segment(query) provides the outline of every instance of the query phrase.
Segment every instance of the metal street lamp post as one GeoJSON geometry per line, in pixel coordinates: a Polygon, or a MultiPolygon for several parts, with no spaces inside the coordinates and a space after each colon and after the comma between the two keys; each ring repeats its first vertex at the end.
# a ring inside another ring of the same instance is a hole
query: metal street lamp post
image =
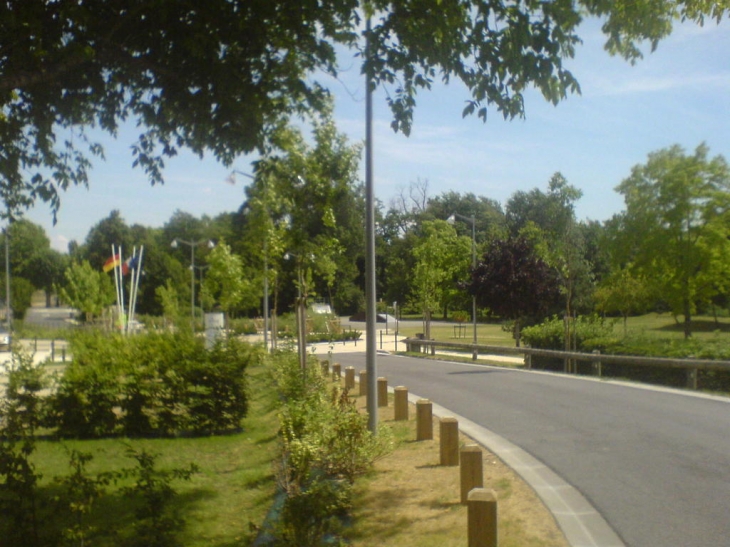
{"type": "MultiPolygon", "coordinates": [[[[448,217],[447,222],[452,225],[455,224],[457,217],[463,220],[471,223],[472,233],[472,268],[475,269],[477,264],[476,251],[475,222],[475,216],[468,217],[458,213],[454,213],[448,217]]],[[[472,311],[473,333],[473,343],[475,347],[473,349],[472,359],[477,360],[477,351],[476,347],[477,341],[477,313],[476,296],[472,295],[472,311]]]]}
{"type": "Polygon", "coordinates": [[[208,265],[204,265],[202,266],[193,266],[192,268],[199,272],[199,282],[200,290],[199,301],[201,309],[204,313],[203,291],[204,271],[211,267],[208,265]]]}
{"type": "Polygon", "coordinates": [[[302,290],[304,279],[302,263],[301,257],[288,251],[283,257],[288,260],[292,258],[297,258],[297,301],[296,306],[297,340],[299,362],[302,374],[306,374],[306,296],[302,290]]]}
{"type": "Polygon", "coordinates": [[[191,273],[191,329],[195,332],[195,254],[195,248],[202,244],[206,244],[210,248],[214,248],[214,243],[210,240],[189,241],[178,238],[174,238],[171,244],[171,248],[178,248],[179,244],[181,243],[190,247],[191,249],[191,265],[190,269],[191,273]]]}
{"type": "Polygon", "coordinates": [[[9,243],[9,227],[4,229],[5,241],[5,273],[6,295],[5,303],[6,307],[6,326],[9,333],[12,333],[12,322],[11,318],[12,314],[11,307],[10,272],[10,265],[9,254],[10,250],[9,243]]]}

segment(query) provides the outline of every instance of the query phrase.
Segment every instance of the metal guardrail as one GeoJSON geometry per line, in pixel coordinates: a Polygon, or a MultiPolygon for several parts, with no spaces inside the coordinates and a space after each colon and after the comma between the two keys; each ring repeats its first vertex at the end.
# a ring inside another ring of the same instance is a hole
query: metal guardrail
{"type": "Polygon", "coordinates": [[[702,370],[713,370],[730,371],[730,361],[687,358],[680,359],[672,358],[642,357],[637,356],[602,354],[597,350],[593,353],[570,352],[523,347],[494,346],[413,338],[408,338],[402,341],[406,344],[407,351],[420,352],[428,348],[433,355],[437,347],[448,349],[470,351],[475,361],[479,354],[504,355],[522,355],[525,359],[525,367],[531,369],[531,356],[541,356],[562,359],[566,362],[565,372],[576,372],[574,363],[581,362],[591,362],[593,366],[593,375],[602,376],[602,364],[609,363],[638,366],[683,369],[687,370],[687,386],[692,389],[697,389],[697,371],[702,370]]]}

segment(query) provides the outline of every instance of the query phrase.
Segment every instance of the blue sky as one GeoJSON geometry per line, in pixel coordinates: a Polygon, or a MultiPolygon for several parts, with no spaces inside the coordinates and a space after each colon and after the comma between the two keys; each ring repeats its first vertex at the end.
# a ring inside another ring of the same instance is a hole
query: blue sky
{"type": "MultiPolygon", "coordinates": [[[[602,51],[603,39],[595,22],[587,24],[580,34],[584,43],[566,64],[580,82],[583,94],[570,96],[555,108],[536,93],[526,95],[526,118],[505,122],[497,112],[491,110],[486,125],[474,116],[462,120],[461,113],[468,94],[460,84],[438,85],[418,97],[411,137],[393,133],[382,90],[374,98],[374,164],[376,196],[387,205],[414,180],[428,181],[429,195],[436,196],[446,191],[471,192],[505,203],[516,190],[545,189],[552,174],[559,171],[584,193],[576,208],[579,219],[605,220],[623,209],[622,197],[613,190],[636,164],[644,163],[649,153],[678,143],[690,152],[702,142],[707,142],[712,156],[720,154],[730,161],[730,20],[718,25],[711,21],[704,26],[682,25],[653,52],[633,66],[602,51]]],[[[26,216],[46,229],[54,248],[65,251],[69,240],[83,241],[90,228],[116,208],[129,225],[162,226],[176,210],[213,216],[238,209],[243,199],[243,186],[249,182],[240,176],[235,187],[224,182],[231,170],[210,159],[201,160],[186,152],[167,162],[166,185],[151,187],[140,170],[131,168],[130,146],[137,132],[134,127],[123,127],[116,141],[101,136],[106,149],[106,162],[97,161],[91,174],[89,189],[75,188],[64,193],[56,227],[46,204],[39,204],[26,216]]],[[[364,86],[356,59],[343,60],[339,80],[323,80],[335,95],[337,127],[355,143],[364,140],[364,86]]],[[[251,158],[240,157],[234,169],[249,171],[251,158]]]]}

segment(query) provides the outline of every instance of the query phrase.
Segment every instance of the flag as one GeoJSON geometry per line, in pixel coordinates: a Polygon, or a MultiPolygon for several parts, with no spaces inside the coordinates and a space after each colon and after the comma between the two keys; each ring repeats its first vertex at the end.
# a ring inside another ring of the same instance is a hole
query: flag
{"type": "Polygon", "coordinates": [[[130,271],[136,269],[138,262],[138,258],[136,255],[128,258],[122,265],[122,274],[127,275],[130,271]]]}
{"type": "Polygon", "coordinates": [[[120,254],[115,254],[106,261],[103,266],[103,272],[108,272],[115,268],[121,261],[120,254]]]}

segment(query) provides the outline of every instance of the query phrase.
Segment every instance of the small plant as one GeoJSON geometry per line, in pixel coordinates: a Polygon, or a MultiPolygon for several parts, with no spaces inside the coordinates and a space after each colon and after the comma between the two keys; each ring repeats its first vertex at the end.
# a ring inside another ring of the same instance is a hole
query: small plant
{"type": "Polygon", "coordinates": [[[69,512],[71,516],[69,525],[62,532],[63,545],[83,547],[90,544],[94,535],[98,532],[97,528],[88,523],[94,504],[105,492],[105,487],[110,483],[110,474],[103,474],[96,477],[89,476],[86,470],[86,466],[92,459],[92,455],[75,450],[70,450],[69,455],[72,472],[66,476],[55,478],[55,482],[61,486],[63,492],[56,496],[55,500],[60,512],[69,512]]]}
{"type": "Polygon", "coordinates": [[[133,533],[128,542],[129,547],[173,547],[181,544],[177,540],[177,535],[184,521],[169,506],[176,493],[171,484],[173,480],[190,480],[193,474],[200,470],[194,463],[185,468],[180,468],[164,471],[155,468],[157,455],[151,454],[144,450],[138,451],[130,447],[127,450],[127,455],[136,460],[138,466],[113,473],[114,479],[132,479],[134,484],[120,488],[123,494],[137,501],[136,520],[133,533]]]}
{"type": "Polygon", "coordinates": [[[281,545],[313,546],[320,545],[324,535],[336,532],[339,527],[341,518],[349,508],[351,487],[355,477],[370,469],[375,459],[389,452],[392,447],[392,435],[384,427],[376,438],[367,430],[367,420],[349,399],[348,393],[336,386],[329,390],[330,383],[323,374],[321,365],[316,359],[310,358],[305,376],[299,368],[295,354],[277,355],[274,368],[276,380],[285,401],[280,417],[283,453],[278,475],[279,483],[286,495],[278,528],[279,541],[281,545]]]}
{"type": "Polygon", "coordinates": [[[41,478],[30,458],[35,450],[35,433],[41,422],[42,404],[39,394],[46,384],[42,371],[33,365],[32,355],[22,352],[14,352],[10,363],[5,365],[8,381],[5,395],[0,404],[0,511],[10,523],[9,530],[0,530],[0,536],[4,535],[9,540],[11,545],[39,545],[38,496],[37,484],[41,478]]]}
{"type": "Polygon", "coordinates": [[[458,323],[462,323],[466,322],[469,318],[469,316],[468,312],[461,310],[456,311],[452,312],[451,316],[454,321],[458,323]]]}

